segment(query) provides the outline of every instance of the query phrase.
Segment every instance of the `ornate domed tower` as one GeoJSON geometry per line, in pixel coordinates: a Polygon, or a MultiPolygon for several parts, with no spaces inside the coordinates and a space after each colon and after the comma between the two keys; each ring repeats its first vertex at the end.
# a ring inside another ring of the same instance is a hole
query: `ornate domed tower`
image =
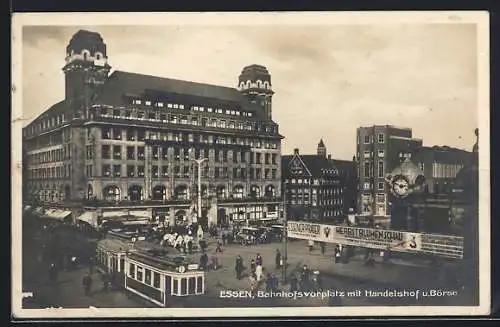
{"type": "Polygon", "coordinates": [[[317,155],[319,156],[326,157],[326,148],[324,143],[322,139],[321,138],[319,144],[318,142],[317,151],[317,155]]]}
{"type": "Polygon", "coordinates": [[[63,69],[65,76],[65,99],[68,105],[74,108],[76,117],[82,117],[86,109],[91,103],[97,91],[98,87],[104,83],[107,78],[111,68],[107,62],[107,58],[106,46],[100,34],[84,30],[80,30],[74,34],[66,48],[66,63],[63,69]]]}
{"type": "Polygon", "coordinates": [[[272,119],[272,97],[274,93],[272,90],[271,77],[266,67],[253,64],[255,65],[246,66],[242,71],[239,77],[238,89],[247,97],[249,98],[250,102],[257,104],[263,107],[266,113],[267,119],[272,119]]]}

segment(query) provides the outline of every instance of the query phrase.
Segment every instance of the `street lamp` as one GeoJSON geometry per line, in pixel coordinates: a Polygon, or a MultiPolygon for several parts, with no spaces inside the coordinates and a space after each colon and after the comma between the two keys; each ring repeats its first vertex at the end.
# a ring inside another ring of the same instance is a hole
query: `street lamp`
{"type": "Polygon", "coordinates": [[[202,208],[201,201],[201,164],[206,160],[208,160],[208,158],[202,158],[200,159],[195,159],[194,161],[197,163],[198,167],[198,181],[197,185],[198,185],[198,196],[197,215],[197,223],[201,218],[201,206],[202,208]]]}
{"type": "Polygon", "coordinates": [[[283,250],[282,263],[283,261],[282,272],[282,281],[283,285],[287,285],[287,238],[288,232],[287,221],[288,223],[287,214],[287,205],[286,196],[287,192],[286,187],[286,183],[283,183],[284,186],[282,190],[283,198],[283,215],[284,219],[283,234],[283,241],[282,239],[283,250]]]}

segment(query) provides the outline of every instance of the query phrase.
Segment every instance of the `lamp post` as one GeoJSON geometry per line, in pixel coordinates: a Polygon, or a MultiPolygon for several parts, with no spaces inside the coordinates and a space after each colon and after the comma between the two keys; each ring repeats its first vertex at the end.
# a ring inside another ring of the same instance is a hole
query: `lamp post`
{"type": "Polygon", "coordinates": [[[201,201],[201,164],[206,160],[208,160],[208,158],[202,158],[200,159],[195,159],[194,161],[197,163],[198,167],[198,180],[197,184],[198,190],[198,196],[197,215],[197,223],[201,218],[201,206],[202,208],[201,201]]]}
{"type": "Polygon", "coordinates": [[[288,240],[287,233],[288,230],[287,223],[288,222],[287,215],[286,186],[285,182],[284,184],[283,191],[283,215],[284,219],[283,234],[282,247],[283,245],[283,254],[282,259],[283,257],[282,263],[283,261],[282,272],[282,281],[283,285],[287,285],[287,238],[288,240]]]}

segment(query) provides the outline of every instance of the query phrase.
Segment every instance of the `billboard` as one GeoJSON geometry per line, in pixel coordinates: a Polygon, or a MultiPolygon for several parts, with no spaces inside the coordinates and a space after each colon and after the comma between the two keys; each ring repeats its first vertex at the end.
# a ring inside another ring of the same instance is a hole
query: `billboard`
{"type": "Polygon", "coordinates": [[[334,243],[390,251],[422,253],[427,253],[450,258],[463,258],[463,238],[455,236],[448,236],[381,229],[331,225],[294,221],[287,221],[287,234],[289,238],[293,238],[311,240],[319,242],[334,243]]]}

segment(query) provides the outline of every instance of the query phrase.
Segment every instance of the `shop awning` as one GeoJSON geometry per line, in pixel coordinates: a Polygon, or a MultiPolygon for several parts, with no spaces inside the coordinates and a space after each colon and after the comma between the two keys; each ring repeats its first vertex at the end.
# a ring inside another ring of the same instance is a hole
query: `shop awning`
{"type": "Polygon", "coordinates": [[[93,212],[85,212],[77,218],[77,220],[85,222],[94,227],[98,226],[97,225],[97,220],[95,217],[95,213],[93,212]]]}
{"type": "Polygon", "coordinates": [[[59,220],[63,220],[69,216],[70,214],[71,216],[71,211],[62,210],[58,209],[49,209],[47,210],[46,210],[43,217],[46,218],[50,218],[59,220]]]}
{"type": "Polygon", "coordinates": [[[103,211],[102,216],[103,218],[108,217],[124,217],[129,215],[129,211],[127,210],[120,210],[118,211],[103,211]]]}
{"type": "Polygon", "coordinates": [[[130,211],[130,215],[135,217],[148,218],[148,220],[152,216],[150,211],[146,210],[133,210],[135,211],[130,211]]]}

